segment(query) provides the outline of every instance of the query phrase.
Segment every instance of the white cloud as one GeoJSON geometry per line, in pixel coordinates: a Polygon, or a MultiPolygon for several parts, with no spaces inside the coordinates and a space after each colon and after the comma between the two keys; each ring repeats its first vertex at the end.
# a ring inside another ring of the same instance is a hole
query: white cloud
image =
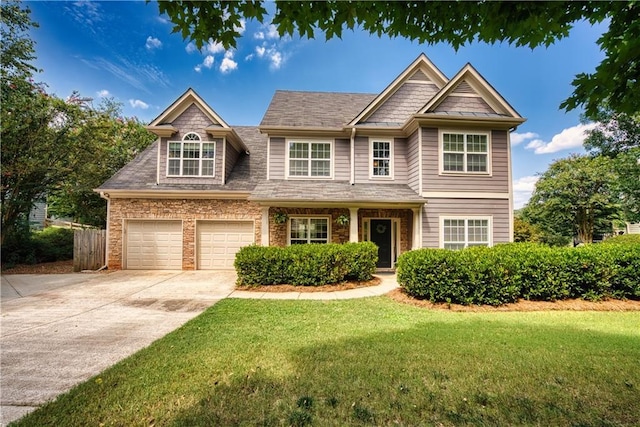
{"type": "Polygon", "coordinates": [[[244,60],[245,58],[245,61],[251,61],[253,59],[254,55],[253,53],[251,54],[250,54],[246,56],[245,56],[244,60]]]}
{"type": "Polygon", "coordinates": [[[280,36],[277,29],[275,25],[271,24],[269,24],[267,28],[267,33],[266,35],[267,39],[275,39],[280,37],[280,36]]]}
{"type": "Polygon", "coordinates": [[[259,40],[263,40],[265,39],[265,35],[264,32],[260,31],[259,31],[255,33],[254,34],[253,38],[259,40]]]}
{"type": "Polygon", "coordinates": [[[520,133],[512,132],[510,136],[511,141],[511,145],[514,146],[518,145],[527,140],[530,140],[538,137],[539,135],[537,133],[531,132],[520,133]]]}
{"type": "Polygon", "coordinates": [[[97,94],[98,97],[103,98],[109,97],[111,95],[109,91],[105,89],[98,91],[97,94]]]}
{"type": "Polygon", "coordinates": [[[199,64],[195,66],[194,69],[196,72],[200,73],[202,69],[202,65],[200,64],[199,64]]]}
{"type": "Polygon", "coordinates": [[[281,67],[283,60],[282,53],[278,51],[274,50],[269,54],[269,59],[271,63],[270,68],[274,69],[278,69],[281,67]]]}
{"type": "Polygon", "coordinates": [[[238,64],[237,63],[237,62],[233,60],[234,52],[232,50],[226,51],[222,62],[220,66],[220,71],[225,74],[237,69],[238,64]]]}
{"type": "Polygon", "coordinates": [[[246,28],[246,20],[244,19],[240,19],[240,25],[238,26],[234,26],[234,28],[238,33],[242,35],[245,32],[246,28]]]}
{"type": "Polygon", "coordinates": [[[264,55],[266,51],[266,48],[263,46],[256,46],[255,50],[258,57],[262,58],[264,55]]]}
{"type": "Polygon", "coordinates": [[[136,99],[137,100],[131,99],[129,99],[129,103],[133,109],[134,108],[147,109],[149,108],[149,105],[146,103],[140,100],[136,99]]]}
{"type": "Polygon", "coordinates": [[[214,57],[211,55],[207,55],[204,59],[202,65],[207,68],[210,69],[213,65],[214,61],[214,57]]]}
{"type": "Polygon", "coordinates": [[[590,124],[581,124],[562,130],[560,133],[553,136],[550,142],[546,142],[540,139],[535,139],[527,144],[526,148],[534,150],[534,154],[544,154],[553,153],[568,149],[581,147],[586,137],[586,131],[594,128],[597,125],[592,123],[590,124]]]}
{"type": "Polygon", "coordinates": [[[217,42],[210,38],[207,44],[204,48],[204,50],[210,54],[215,54],[220,53],[225,51],[224,47],[221,43],[217,42]]]}
{"type": "Polygon", "coordinates": [[[151,37],[153,36],[148,36],[146,40],[145,48],[149,50],[158,49],[162,47],[162,42],[157,38],[151,37]]]}
{"type": "Polygon", "coordinates": [[[514,205],[514,209],[520,209],[527,203],[531,196],[537,182],[539,178],[538,176],[524,176],[513,181],[513,192],[514,198],[513,203],[514,205]]]}
{"type": "Polygon", "coordinates": [[[194,43],[193,42],[189,42],[185,48],[186,52],[190,54],[197,51],[197,49],[194,43]]]}
{"type": "Polygon", "coordinates": [[[266,24],[261,26],[260,30],[254,33],[253,38],[257,40],[263,40],[267,39],[271,40],[281,38],[275,25],[271,24],[266,24]]]}

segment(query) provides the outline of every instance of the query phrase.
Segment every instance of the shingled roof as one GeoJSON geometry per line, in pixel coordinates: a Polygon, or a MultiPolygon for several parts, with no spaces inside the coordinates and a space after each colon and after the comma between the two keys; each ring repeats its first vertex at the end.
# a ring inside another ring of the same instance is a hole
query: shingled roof
{"type": "Polygon", "coordinates": [[[156,166],[157,160],[158,140],[152,144],[96,190],[106,192],[114,190],[132,191],[192,191],[249,192],[253,190],[257,183],[266,178],[266,135],[261,134],[256,126],[232,126],[249,149],[250,154],[242,153],[224,185],[218,184],[157,184],[156,166]]]}
{"type": "Polygon", "coordinates": [[[274,95],[259,127],[282,127],[341,128],[360,113],[377,95],[373,94],[353,93],[319,92],[289,91],[277,90],[274,95]]]}

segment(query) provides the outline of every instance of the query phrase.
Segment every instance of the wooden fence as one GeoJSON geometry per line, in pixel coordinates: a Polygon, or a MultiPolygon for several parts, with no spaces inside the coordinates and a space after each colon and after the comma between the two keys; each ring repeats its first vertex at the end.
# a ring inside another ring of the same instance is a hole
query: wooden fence
{"type": "Polygon", "coordinates": [[[74,232],[74,243],[73,266],[74,273],[85,270],[97,270],[105,265],[106,239],[106,230],[86,229],[76,229],[74,232]]]}

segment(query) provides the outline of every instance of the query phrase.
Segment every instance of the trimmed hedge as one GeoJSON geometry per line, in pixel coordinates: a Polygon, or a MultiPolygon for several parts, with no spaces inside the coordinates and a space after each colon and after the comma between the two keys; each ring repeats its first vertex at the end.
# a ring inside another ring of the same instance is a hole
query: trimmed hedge
{"type": "Polygon", "coordinates": [[[315,286],[338,283],[348,280],[364,281],[371,279],[376,267],[377,257],[377,246],[369,241],[359,243],[331,244],[315,244],[295,245],[284,247],[249,246],[241,248],[236,255],[234,265],[238,274],[237,285],[269,285],[284,284],[308,286],[315,286]]]}
{"type": "Polygon", "coordinates": [[[601,244],[640,244],[640,234],[626,234],[622,235],[618,235],[605,239],[601,244]]]}
{"type": "Polygon", "coordinates": [[[17,264],[32,264],[73,259],[74,237],[74,231],[70,229],[53,227],[49,227],[39,231],[33,231],[28,230],[8,236],[2,246],[2,257],[3,267],[7,268],[17,264]]]}
{"type": "Polygon", "coordinates": [[[490,248],[478,247],[455,251],[440,249],[424,249],[408,252],[400,256],[397,265],[398,281],[408,294],[435,302],[498,305],[516,301],[521,298],[530,300],[551,301],[572,298],[598,300],[604,298],[619,298],[640,299],[640,245],[628,244],[612,245],[589,245],[577,248],[552,248],[538,244],[515,243],[500,245],[490,248]]]}

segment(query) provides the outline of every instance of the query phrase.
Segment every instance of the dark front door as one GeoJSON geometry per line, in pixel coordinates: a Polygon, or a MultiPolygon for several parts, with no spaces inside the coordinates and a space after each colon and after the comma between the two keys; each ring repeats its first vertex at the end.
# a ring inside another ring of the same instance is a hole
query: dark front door
{"type": "Polygon", "coordinates": [[[377,268],[392,268],[392,244],[391,219],[370,219],[370,230],[371,241],[378,246],[378,257],[377,268]]]}

